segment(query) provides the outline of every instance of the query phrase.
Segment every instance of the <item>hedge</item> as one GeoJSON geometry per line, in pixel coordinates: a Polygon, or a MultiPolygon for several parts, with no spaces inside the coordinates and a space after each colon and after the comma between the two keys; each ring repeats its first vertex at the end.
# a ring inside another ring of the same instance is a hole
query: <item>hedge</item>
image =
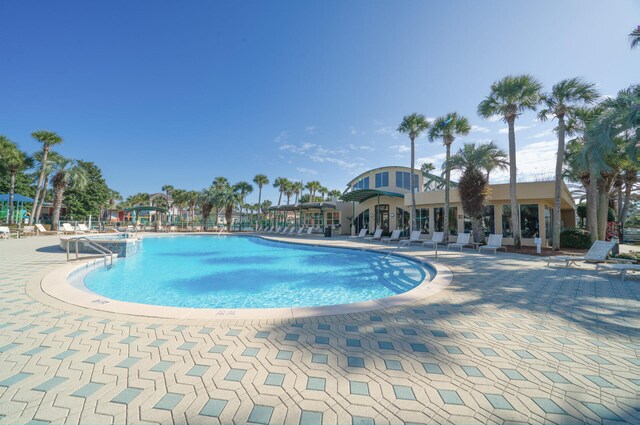
{"type": "Polygon", "coordinates": [[[560,232],[560,247],[563,248],[587,249],[591,247],[590,233],[586,231],[578,229],[568,229],[560,232]]]}

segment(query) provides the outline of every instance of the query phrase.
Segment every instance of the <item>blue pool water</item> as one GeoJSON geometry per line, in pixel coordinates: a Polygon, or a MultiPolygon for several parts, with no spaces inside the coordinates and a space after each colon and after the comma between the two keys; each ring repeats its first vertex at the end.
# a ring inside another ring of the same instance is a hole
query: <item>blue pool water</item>
{"type": "Polygon", "coordinates": [[[99,268],[86,275],[83,283],[92,291],[112,299],[146,304],[198,308],[263,308],[330,305],[359,302],[395,295],[410,290],[435,273],[417,262],[394,256],[359,250],[317,247],[273,242],[253,237],[178,236],[143,239],[141,251],[136,255],[116,262],[110,270],[99,268]]]}

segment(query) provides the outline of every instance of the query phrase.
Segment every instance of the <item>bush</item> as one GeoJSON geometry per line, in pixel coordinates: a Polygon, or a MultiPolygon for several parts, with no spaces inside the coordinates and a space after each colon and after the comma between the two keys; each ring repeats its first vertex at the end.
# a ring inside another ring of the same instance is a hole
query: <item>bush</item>
{"type": "Polygon", "coordinates": [[[621,253],[612,257],[622,259],[628,260],[632,260],[637,262],[640,261],[640,252],[636,251],[630,251],[632,252],[621,253]]]}
{"type": "Polygon", "coordinates": [[[587,249],[591,247],[590,232],[578,229],[570,229],[560,232],[560,248],[566,248],[587,249]]]}

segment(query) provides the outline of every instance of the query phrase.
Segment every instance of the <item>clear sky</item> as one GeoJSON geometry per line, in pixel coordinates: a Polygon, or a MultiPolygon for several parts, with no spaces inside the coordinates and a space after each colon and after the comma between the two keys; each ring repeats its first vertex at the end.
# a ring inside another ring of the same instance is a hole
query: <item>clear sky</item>
{"type": "MultiPolygon", "coordinates": [[[[126,196],[139,191],[158,192],[164,183],[187,189],[203,189],[217,176],[226,176],[230,181],[251,180],[256,173],[307,181],[315,178],[331,189],[343,189],[350,179],[366,169],[387,165],[409,165],[408,140],[394,132],[405,113],[420,112],[431,118],[454,111],[469,117],[475,131],[455,142],[454,151],[465,142],[493,140],[506,148],[504,123],[480,119],[475,112],[492,82],[508,74],[531,73],[548,88],[563,78],[579,76],[596,83],[602,95],[612,95],[640,79],[640,50],[630,51],[627,34],[640,23],[640,2],[628,0],[522,1],[280,1],[215,2],[119,1],[98,2],[0,1],[0,131],[30,153],[40,147],[29,135],[34,130],[51,129],[66,139],[59,151],[67,157],[94,161],[101,167],[110,186],[126,196]]],[[[516,122],[519,172],[533,176],[553,173],[555,157],[553,123],[539,123],[533,114],[525,114],[516,122]]],[[[425,161],[442,162],[443,147],[424,138],[417,141],[417,165],[425,161]]],[[[273,188],[265,190],[266,197],[278,200],[273,188]]],[[[257,201],[257,190],[248,200],[257,201]]]]}

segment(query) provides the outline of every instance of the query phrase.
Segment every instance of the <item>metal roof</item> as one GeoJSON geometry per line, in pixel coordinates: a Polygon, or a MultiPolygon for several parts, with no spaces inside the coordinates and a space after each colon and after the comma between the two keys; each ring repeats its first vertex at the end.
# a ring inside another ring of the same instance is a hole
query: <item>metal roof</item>
{"type": "MultiPolygon", "coordinates": [[[[14,194],[14,202],[34,203],[34,199],[18,194],[14,194]]],[[[0,194],[0,201],[4,202],[8,202],[11,195],[7,194],[0,194]]]]}
{"type": "Polygon", "coordinates": [[[404,194],[400,193],[390,192],[373,189],[360,189],[345,193],[341,197],[343,201],[348,201],[363,202],[371,198],[379,196],[384,196],[404,198],[404,194]]]}

